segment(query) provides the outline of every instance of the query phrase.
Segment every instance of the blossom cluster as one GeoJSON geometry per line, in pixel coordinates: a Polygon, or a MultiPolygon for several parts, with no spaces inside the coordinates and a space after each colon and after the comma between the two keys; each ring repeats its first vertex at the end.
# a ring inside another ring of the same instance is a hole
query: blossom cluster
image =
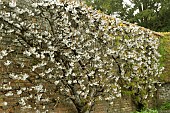
{"type": "MultiPolygon", "coordinates": [[[[139,91],[144,90],[144,100],[152,94],[155,89],[154,84],[156,83],[161,71],[159,64],[159,52],[158,54],[159,39],[153,35],[152,31],[140,27],[120,20],[121,19],[114,18],[89,7],[74,3],[62,3],[54,1],[50,2],[32,3],[32,9],[15,7],[10,8],[5,4],[1,4],[0,15],[0,37],[9,38],[14,41],[8,46],[13,46],[17,38],[17,43],[22,49],[17,57],[19,60],[11,61],[5,59],[14,54],[4,50],[0,50],[0,59],[6,60],[3,64],[7,67],[10,65],[23,64],[20,67],[20,71],[15,72],[8,69],[6,76],[15,80],[19,80],[29,82],[33,86],[28,86],[24,91],[21,85],[19,89],[10,90],[4,95],[11,96],[15,93],[19,95],[25,92],[33,93],[32,95],[21,97],[19,103],[22,108],[33,108],[38,110],[38,103],[44,106],[45,110],[47,104],[43,104],[44,102],[51,103],[56,102],[61,97],[54,94],[62,95],[74,103],[77,109],[86,110],[91,110],[96,101],[101,100],[105,100],[113,104],[113,99],[121,97],[123,90],[133,90],[133,93],[140,93],[139,91]],[[29,63],[23,61],[22,59],[28,59],[29,63]],[[30,100],[34,100],[35,103],[30,104],[30,100]]],[[[13,51],[17,54],[17,46],[13,51]]],[[[5,101],[5,105],[9,105],[5,101]]]]}

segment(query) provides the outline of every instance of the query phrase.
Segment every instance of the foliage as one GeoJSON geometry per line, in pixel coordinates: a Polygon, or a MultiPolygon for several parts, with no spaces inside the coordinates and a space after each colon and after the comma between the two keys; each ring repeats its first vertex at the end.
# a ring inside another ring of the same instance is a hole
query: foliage
{"type": "Polygon", "coordinates": [[[133,112],[134,113],[158,113],[158,111],[165,110],[169,110],[170,108],[170,102],[167,102],[161,105],[161,106],[157,108],[157,110],[152,109],[148,109],[140,111],[141,112],[137,111],[133,112]]]}
{"type": "Polygon", "coordinates": [[[170,110],[170,102],[167,102],[163,104],[159,107],[159,110],[170,110]]]}
{"type": "Polygon", "coordinates": [[[147,109],[148,110],[143,110],[140,112],[137,111],[133,113],[158,113],[158,111],[157,110],[147,109]]]}
{"type": "MultiPolygon", "coordinates": [[[[135,102],[145,107],[147,103],[148,98],[153,97],[153,94],[156,89],[155,86],[162,71],[159,62],[160,54],[158,53],[159,39],[153,35],[152,31],[133,25],[99,12],[88,7],[77,4],[70,3],[50,2],[42,2],[40,3],[33,3],[31,8],[24,8],[21,6],[11,7],[7,4],[0,4],[0,34],[1,40],[9,39],[10,40],[7,48],[0,50],[0,55],[1,63],[6,69],[2,76],[9,78],[8,83],[3,83],[0,91],[8,98],[14,95],[19,95],[19,100],[15,105],[24,109],[31,108],[38,110],[43,106],[43,111],[48,111],[47,106],[53,104],[54,107],[61,99],[59,95],[64,96],[64,99],[74,104],[79,113],[84,113],[91,110],[97,100],[105,100],[113,104],[112,100],[121,97],[123,91],[131,91],[133,97],[135,102]],[[27,82],[32,85],[26,86],[20,86],[16,88],[9,83],[14,81],[27,82]],[[17,45],[21,49],[18,51],[17,45]],[[24,59],[28,59],[27,63],[24,59]]],[[[8,108],[8,104],[5,100],[4,105],[8,108]]]]}

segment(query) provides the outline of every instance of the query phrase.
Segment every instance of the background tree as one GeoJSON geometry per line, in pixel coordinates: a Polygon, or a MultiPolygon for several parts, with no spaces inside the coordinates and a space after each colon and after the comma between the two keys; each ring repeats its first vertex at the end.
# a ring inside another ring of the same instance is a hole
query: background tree
{"type": "Polygon", "coordinates": [[[123,20],[128,21],[132,23],[136,23],[141,26],[148,28],[152,30],[159,31],[170,31],[169,28],[170,21],[169,23],[170,17],[166,15],[170,14],[169,13],[169,7],[170,9],[169,1],[167,0],[130,0],[131,4],[127,4],[122,1],[124,0],[86,0],[87,5],[91,5],[95,8],[105,12],[108,14],[117,14],[115,15],[123,20]]]}
{"type": "Polygon", "coordinates": [[[86,5],[90,5],[97,9],[98,9],[108,14],[112,14],[116,13],[116,14],[121,12],[123,9],[123,0],[83,0],[88,4],[86,5]]]}
{"type": "Polygon", "coordinates": [[[126,4],[125,10],[127,11],[123,18],[122,19],[126,20],[133,23],[136,23],[141,26],[157,31],[169,31],[168,27],[169,25],[169,21],[170,17],[164,15],[167,14],[169,12],[169,8],[170,6],[168,0],[130,0],[131,4],[127,5],[126,4]]]}
{"type": "Polygon", "coordinates": [[[127,15],[129,15],[124,19],[129,21],[131,21],[129,22],[136,23],[134,22],[138,23],[138,25],[154,30],[156,29],[156,23],[157,25],[156,21],[158,17],[158,13],[160,9],[161,5],[161,0],[130,0],[130,1],[133,5],[133,7],[130,7],[130,5],[128,10],[129,10],[127,15]]]}
{"type": "Polygon", "coordinates": [[[160,31],[167,31],[165,32],[170,31],[170,15],[169,17],[170,9],[170,4],[169,0],[162,0],[161,2],[161,6],[160,10],[158,14],[158,17],[156,21],[157,27],[156,25],[157,29],[155,30],[160,31]]]}

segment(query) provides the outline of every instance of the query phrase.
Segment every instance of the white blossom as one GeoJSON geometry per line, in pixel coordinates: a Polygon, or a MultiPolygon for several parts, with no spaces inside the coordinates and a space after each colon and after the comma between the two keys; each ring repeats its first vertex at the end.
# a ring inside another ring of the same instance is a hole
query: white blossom
{"type": "Polygon", "coordinates": [[[7,102],[3,102],[3,105],[6,106],[9,104],[7,102]]]}
{"type": "Polygon", "coordinates": [[[118,97],[121,97],[121,93],[119,93],[115,95],[118,97]]]}
{"type": "Polygon", "coordinates": [[[7,60],[8,61],[4,62],[5,63],[3,64],[7,66],[11,64],[11,61],[7,60]]]}
{"type": "Polygon", "coordinates": [[[22,94],[22,90],[18,90],[17,93],[18,95],[22,94]]]}
{"type": "Polygon", "coordinates": [[[59,81],[55,81],[54,84],[57,85],[59,84],[59,81]]]}
{"type": "Polygon", "coordinates": [[[39,5],[37,3],[33,3],[32,6],[33,7],[35,8],[39,5]]]}
{"type": "Polygon", "coordinates": [[[9,2],[9,6],[13,8],[16,7],[16,0],[12,0],[12,2],[9,2]]]}
{"type": "Polygon", "coordinates": [[[21,98],[19,102],[19,104],[21,104],[23,106],[27,105],[26,104],[25,99],[23,98],[21,98]]]}
{"type": "Polygon", "coordinates": [[[22,77],[21,80],[25,80],[30,76],[28,74],[24,73],[23,75],[22,73],[22,77]]]}
{"type": "Polygon", "coordinates": [[[33,54],[35,54],[36,48],[34,47],[30,47],[29,52],[33,54]]]}
{"type": "Polygon", "coordinates": [[[68,84],[71,84],[73,82],[70,80],[68,80],[68,84]]]}
{"type": "Polygon", "coordinates": [[[25,51],[22,53],[28,56],[32,55],[31,54],[31,52],[27,51],[25,51]]]}
{"type": "Polygon", "coordinates": [[[5,56],[7,56],[8,55],[7,50],[2,50],[1,53],[2,57],[5,56]]]}
{"type": "Polygon", "coordinates": [[[13,96],[13,92],[11,91],[9,91],[9,92],[4,95],[6,96],[13,96]]]}
{"type": "Polygon", "coordinates": [[[40,85],[34,87],[37,92],[43,92],[43,85],[40,84],[40,85]]]}

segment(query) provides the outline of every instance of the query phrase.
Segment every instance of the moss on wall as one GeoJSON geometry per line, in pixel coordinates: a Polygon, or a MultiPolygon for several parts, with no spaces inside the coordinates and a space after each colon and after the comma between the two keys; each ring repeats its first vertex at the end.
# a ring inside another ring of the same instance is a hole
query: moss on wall
{"type": "Polygon", "coordinates": [[[161,80],[164,82],[170,82],[170,33],[160,33],[164,35],[165,36],[161,38],[160,41],[161,42],[160,47],[159,49],[162,56],[160,62],[161,60],[161,65],[163,65],[165,69],[164,70],[162,75],[161,76],[161,80]]]}

